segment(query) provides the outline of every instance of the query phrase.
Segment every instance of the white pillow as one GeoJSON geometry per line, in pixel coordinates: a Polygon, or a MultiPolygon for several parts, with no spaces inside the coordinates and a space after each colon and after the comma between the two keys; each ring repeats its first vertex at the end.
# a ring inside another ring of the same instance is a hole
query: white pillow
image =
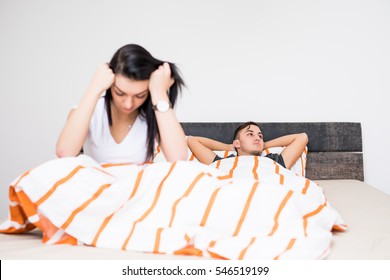
{"type": "MultiPolygon", "coordinates": [[[[306,171],[306,159],[308,151],[307,147],[306,146],[302,154],[294,164],[291,168],[290,170],[296,173],[297,175],[305,177],[306,171]]],[[[166,159],[162,152],[160,147],[157,145],[155,151],[156,149],[156,151],[153,157],[153,162],[166,162],[166,159]]],[[[285,147],[274,147],[266,149],[262,152],[261,156],[264,156],[270,153],[275,153],[280,154],[284,148],[285,147]]],[[[237,155],[235,151],[214,151],[219,157],[224,158],[228,157],[231,154],[237,155]]],[[[188,147],[188,155],[187,160],[189,161],[193,161],[198,162],[194,155],[188,147]]]]}
{"type": "MultiPolygon", "coordinates": [[[[296,173],[297,175],[305,177],[306,171],[306,161],[308,150],[306,146],[304,150],[304,151],[294,164],[290,169],[292,171],[296,173]]],[[[274,147],[265,149],[264,150],[261,155],[262,156],[264,156],[270,153],[275,153],[280,154],[283,150],[286,147],[274,147]]]]}
{"type": "MultiPolygon", "coordinates": [[[[162,152],[160,147],[158,145],[155,150],[155,153],[153,157],[152,162],[166,162],[166,159],[162,152]]],[[[235,151],[214,151],[219,157],[224,158],[228,157],[231,154],[237,155],[235,151]]],[[[199,162],[189,148],[188,149],[188,154],[187,159],[188,161],[192,161],[199,162]]]]}

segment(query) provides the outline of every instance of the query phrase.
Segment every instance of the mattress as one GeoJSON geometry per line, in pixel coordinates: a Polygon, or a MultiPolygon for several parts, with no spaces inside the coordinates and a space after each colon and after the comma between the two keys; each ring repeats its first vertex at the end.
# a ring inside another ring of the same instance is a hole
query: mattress
{"type": "MultiPolygon", "coordinates": [[[[344,232],[335,232],[330,251],[326,258],[330,260],[369,260],[390,259],[390,196],[359,180],[318,180],[317,182],[323,189],[325,195],[332,206],[338,210],[350,229],[344,232]]],[[[38,229],[24,234],[0,234],[0,259],[55,259],[59,260],[74,259],[109,259],[118,260],[122,259],[147,260],[165,260],[184,259],[195,260],[204,258],[189,256],[167,255],[106,249],[84,246],[60,245],[47,245],[42,243],[42,237],[38,229]]]]}

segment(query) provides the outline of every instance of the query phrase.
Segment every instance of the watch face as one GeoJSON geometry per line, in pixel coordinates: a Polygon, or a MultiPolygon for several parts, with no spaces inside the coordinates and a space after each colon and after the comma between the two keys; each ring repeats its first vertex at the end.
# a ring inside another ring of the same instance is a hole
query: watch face
{"type": "Polygon", "coordinates": [[[168,102],[164,101],[160,101],[156,104],[158,105],[156,106],[158,111],[161,112],[167,112],[169,110],[170,106],[168,102]]]}

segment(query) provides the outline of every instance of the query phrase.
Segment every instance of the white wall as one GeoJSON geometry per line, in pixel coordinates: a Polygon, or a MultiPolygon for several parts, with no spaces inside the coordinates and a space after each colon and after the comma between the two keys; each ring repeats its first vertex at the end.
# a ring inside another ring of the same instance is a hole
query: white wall
{"type": "Polygon", "coordinates": [[[6,216],[8,185],[17,176],[27,170],[55,157],[54,150],[56,140],[70,107],[77,103],[99,63],[108,61],[116,49],[127,43],[138,43],[150,50],[156,57],[176,62],[182,71],[188,86],[178,106],[177,115],[181,121],[242,121],[253,120],[261,122],[317,121],[349,121],[362,123],[365,175],[367,183],[390,194],[390,187],[386,177],[388,162],[387,148],[390,141],[390,113],[384,96],[390,92],[390,2],[377,0],[289,1],[243,0],[239,1],[219,0],[187,1],[177,0],[151,1],[86,1],[0,0],[0,7],[0,115],[0,218],[6,216]]]}

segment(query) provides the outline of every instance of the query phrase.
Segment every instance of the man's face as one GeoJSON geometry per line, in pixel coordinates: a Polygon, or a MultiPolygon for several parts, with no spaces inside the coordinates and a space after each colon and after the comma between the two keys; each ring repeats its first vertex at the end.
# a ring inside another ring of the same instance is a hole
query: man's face
{"type": "Polygon", "coordinates": [[[238,133],[237,138],[233,142],[233,144],[236,149],[239,156],[246,155],[259,155],[263,152],[264,146],[263,135],[259,127],[254,125],[250,125],[243,129],[238,133]]]}

